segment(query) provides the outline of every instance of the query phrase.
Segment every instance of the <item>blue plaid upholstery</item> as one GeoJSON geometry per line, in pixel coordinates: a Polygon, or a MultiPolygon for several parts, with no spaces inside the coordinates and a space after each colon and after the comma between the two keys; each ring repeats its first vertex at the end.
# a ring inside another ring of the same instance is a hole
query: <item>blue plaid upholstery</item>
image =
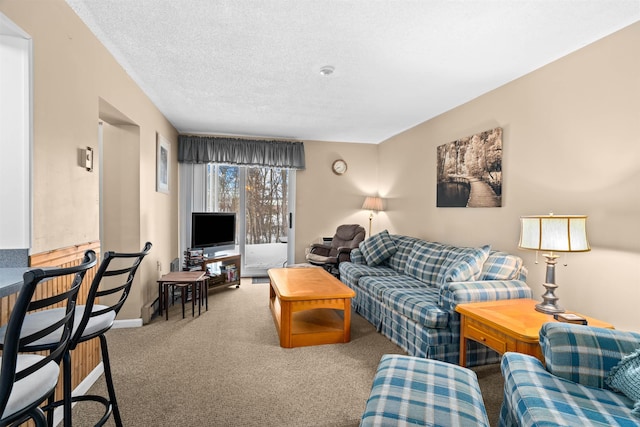
{"type": "Polygon", "coordinates": [[[561,323],[547,323],[540,329],[540,340],[547,370],[552,374],[583,385],[601,388],[608,388],[605,384],[605,379],[613,368],[617,365],[624,355],[631,353],[640,347],[640,333],[629,332],[561,323]]]}
{"type": "Polygon", "coordinates": [[[385,230],[365,240],[359,244],[359,248],[365,258],[367,265],[372,266],[378,265],[393,255],[398,250],[394,242],[391,238],[387,230],[385,230]]]}
{"type": "Polygon", "coordinates": [[[444,277],[444,281],[449,282],[454,282],[474,280],[479,279],[485,261],[489,255],[490,249],[490,245],[486,245],[480,248],[466,248],[460,251],[456,257],[449,256],[446,261],[449,261],[444,277]]]}
{"type": "Polygon", "coordinates": [[[500,427],[521,426],[581,426],[585,427],[598,426],[602,427],[619,426],[640,426],[640,420],[634,418],[631,414],[632,401],[623,395],[608,390],[585,386],[556,376],[546,371],[539,360],[531,356],[518,353],[504,353],[501,366],[505,383],[503,402],[500,415],[500,427]]]}
{"type": "Polygon", "coordinates": [[[489,426],[487,417],[476,375],[473,371],[452,364],[402,355],[384,355],[381,360],[373,382],[372,389],[361,420],[361,427],[376,426],[489,426]]]}
{"type": "Polygon", "coordinates": [[[386,289],[402,288],[401,289],[413,287],[417,288],[424,289],[424,283],[414,279],[394,273],[394,276],[362,276],[355,286],[347,285],[356,291],[356,296],[353,300],[357,301],[357,306],[354,306],[354,310],[362,315],[379,330],[382,328],[382,320],[385,315],[383,302],[381,296],[386,289]]]}
{"type": "Polygon", "coordinates": [[[346,285],[355,290],[357,289],[360,278],[372,276],[376,277],[381,276],[396,276],[400,274],[397,271],[391,268],[382,266],[370,267],[365,264],[356,264],[352,262],[343,262],[339,264],[340,278],[346,285]]]}
{"type": "Polygon", "coordinates": [[[480,280],[507,280],[518,279],[524,281],[526,280],[526,268],[524,271],[525,277],[520,277],[523,267],[523,262],[521,258],[504,252],[496,251],[492,251],[482,266],[482,270],[480,280]]]}
{"type": "MultiPolygon", "coordinates": [[[[383,308],[382,310],[386,313],[383,317],[380,332],[409,354],[415,356],[457,364],[459,360],[459,332],[453,333],[460,330],[459,314],[455,313],[450,316],[456,320],[451,320],[448,328],[442,329],[428,328],[398,313],[383,308]]],[[[497,363],[500,359],[497,353],[483,345],[470,340],[467,344],[467,362],[468,366],[482,365],[492,363],[497,363]]]]}
{"type": "Polygon", "coordinates": [[[639,426],[640,420],[631,414],[633,401],[622,394],[610,390],[603,384],[610,370],[622,357],[640,346],[640,334],[564,323],[548,323],[542,326],[540,334],[546,369],[540,361],[533,357],[517,353],[505,353],[502,358],[501,367],[505,382],[504,397],[500,417],[500,426],[639,426]]]}
{"type": "MultiPolygon", "coordinates": [[[[397,249],[395,253],[378,266],[367,266],[360,250],[352,250],[350,262],[340,263],[340,279],[357,293],[352,300],[353,311],[362,315],[384,335],[411,355],[456,363],[459,357],[459,316],[455,311],[457,303],[531,297],[531,291],[524,282],[516,279],[504,280],[450,281],[455,278],[460,279],[480,276],[488,273],[484,271],[483,261],[490,258],[492,265],[488,271],[497,276],[520,278],[526,277],[526,271],[520,258],[501,252],[490,252],[490,247],[474,248],[457,247],[430,242],[407,236],[390,235],[397,249]]],[[[498,361],[498,354],[482,345],[470,342],[467,350],[467,362],[469,366],[498,361]]]]}
{"type": "Polygon", "coordinates": [[[359,281],[356,289],[363,289],[373,296],[377,299],[381,299],[384,292],[389,289],[409,289],[416,288],[424,291],[425,292],[437,293],[437,289],[431,289],[422,282],[416,279],[402,275],[396,275],[392,276],[363,276],[359,281]]]}
{"type": "Polygon", "coordinates": [[[414,245],[422,240],[417,238],[408,236],[398,235],[390,235],[398,250],[388,259],[386,260],[384,264],[399,272],[404,273],[406,265],[409,255],[413,249],[414,245]]]}
{"type": "Polygon", "coordinates": [[[366,264],[366,262],[362,253],[359,249],[360,248],[355,248],[351,250],[350,257],[350,261],[351,263],[360,264],[366,264]]]}
{"type": "Polygon", "coordinates": [[[500,281],[494,281],[454,282],[445,283],[439,290],[439,304],[443,309],[454,311],[457,305],[463,303],[472,302],[493,301],[507,299],[532,298],[532,291],[524,282],[516,280],[500,281]]]}
{"type": "Polygon", "coordinates": [[[634,408],[632,414],[640,419],[640,346],[632,353],[625,355],[621,361],[611,370],[605,381],[608,387],[615,391],[623,394],[635,402],[634,408]]]}
{"type": "Polygon", "coordinates": [[[449,313],[438,306],[438,293],[432,290],[422,287],[420,288],[385,289],[382,293],[381,297],[383,304],[391,309],[391,311],[399,313],[428,328],[434,328],[439,329],[444,328],[448,325],[449,313]]]}
{"type": "Polygon", "coordinates": [[[438,243],[432,242],[420,241],[414,245],[413,249],[409,255],[406,264],[404,272],[408,275],[424,282],[428,285],[435,285],[438,283],[437,279],[441,272],[441,268],[449,252],[449,247],[438,243]]]}

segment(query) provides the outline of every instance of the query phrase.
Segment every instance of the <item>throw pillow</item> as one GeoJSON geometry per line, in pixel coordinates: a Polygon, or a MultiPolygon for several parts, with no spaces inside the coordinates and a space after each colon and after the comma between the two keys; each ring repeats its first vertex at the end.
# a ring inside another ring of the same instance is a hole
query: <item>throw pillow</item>
{"type": "Polygon", "coordinates": [[[606,380],[607,385],[614,390],[622,393],[630,399],[635,401],[634,409],[631,412],[634,416],[640,418],[640,348],[635,351],[625,356],[611,371],[606,380]]]}
{"type": "Polygon", "coordinates": [[[479,248],[465,248],[452,262],[444,277],[445,281],[450,282],[458,282],[463,281],[478,280],[481,275],[483,265],[487,258],[491,249],[490,245],[486,245],[479,248]]]}
{"type": "Polygon", "coordinates": [[[481,276],[479,280],[511,280],[517,278],[520,274],[523,264],[523,260],[519,257],[505,252],[495,251],[489,255],[482,267],[481,276]]]}
{"type": "Polygon", "coordinates": [[[374,266],[378,265],[393,255],[397,251],[397,247],[391,238],[387,230],[381,232],[360,243],[359,248],[363,255],[368,266],[374,266]]]}

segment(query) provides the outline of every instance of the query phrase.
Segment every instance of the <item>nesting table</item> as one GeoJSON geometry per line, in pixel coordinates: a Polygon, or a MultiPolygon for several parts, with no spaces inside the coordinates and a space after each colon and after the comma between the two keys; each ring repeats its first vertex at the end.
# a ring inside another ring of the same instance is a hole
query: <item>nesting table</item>
{"type": "MultiPolygon", "coordinates": [[[[192,315],[195,315],[195,303],[196,289],[199,295],[198,304],[198,312],[200,315],[202,303],[203,296],[206,309],[208,311],[208,294],[206,286],[207,276],[206,271],[199,270],[197,271],[183,271],[171,272],[162,276],[158,281],[159,301],[159,313],[161,316],[164,308],[166,319],[168,321],[168,313],[169,287],[172,285],[181,285],[190,286],[192,290],[192,315]]],[[[185,293],[183,292],[182,300],[183,310],[183,318],[184,316],[184,298],[185,293]]]]}

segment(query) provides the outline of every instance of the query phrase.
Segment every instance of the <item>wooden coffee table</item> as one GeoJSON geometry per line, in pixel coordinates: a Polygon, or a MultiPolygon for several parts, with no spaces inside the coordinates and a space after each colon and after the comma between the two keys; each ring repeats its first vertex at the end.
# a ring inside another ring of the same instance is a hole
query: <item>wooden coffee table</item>
{"type": "MultiPolygon", "coordinates": [[[[467,340],[470,339],[481,343],[502,354],[508,351],[518,352],[531,355],[544,362],[539,342],[539,332],[543,324],[547,322],[556,322],[551,314],[545,314],[535,310],[535,305],[539,302],[531,299],[512,299],[506,300],[461,304],[457,305],[456,310],[461,315],[460,338],[460,353],[459,362],[460,366],[466,366],[466,354],[467,340]]],[[[581,315],[587,319],[588,325],[593,326],[613,329],[613,325],[593,318],[581,315]]]]}
{"type": "Polygon", "coordinates": [[[287,348],[336,343],[345,343],[350,341],[351,300],[356,293],[322,268],[279,268],[267,270],[270,280],[270,307],[279,336],[281,347],[287,348]]]}

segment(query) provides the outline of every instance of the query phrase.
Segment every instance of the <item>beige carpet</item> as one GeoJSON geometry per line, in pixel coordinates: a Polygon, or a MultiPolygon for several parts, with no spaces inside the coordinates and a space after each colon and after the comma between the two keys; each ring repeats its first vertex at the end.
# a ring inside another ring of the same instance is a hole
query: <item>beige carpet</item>
{"type": "MultiPolygon", "coordinates": [[[[108,335],[115,387],[125,426],[328,426],[357,426],[367,398],[379,359],[384,353],[404,352],[375,330],[372,325],[358,315],[352,316],[352,339],[350,343],[288,349],[281,348],[268,306],[268,284],[253,284],[246,279],[240,288],[231,288],[212,291],[209,296],[209,311],[192,318],[189,313],[182,319],[179,305],[171,307],[169,321],[157,317],[141,328],[111,330],[108,335]]],[[[497,365],[491,365],[477,370],[492,425],[497,425],[497,414],[502,397],[502,380],[497,365]]],[[[74,426],[91,426],[97,418],[97,408],[91,403],[79,403],[74,409],[74,426]]],[[[102,376],[89,392],[106,395],[102,376]]]]}

